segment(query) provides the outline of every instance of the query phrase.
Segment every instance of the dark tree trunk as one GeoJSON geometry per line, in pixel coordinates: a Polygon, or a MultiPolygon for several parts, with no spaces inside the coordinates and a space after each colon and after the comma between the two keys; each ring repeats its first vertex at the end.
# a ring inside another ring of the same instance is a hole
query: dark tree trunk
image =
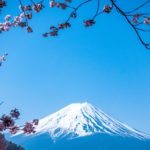
{"type": "Polygon", "coordinates": [[[20,146],[17,145],[13,143],[6,140],[3,134],[0,133],[0,150],[26,150],[20,146]]]}

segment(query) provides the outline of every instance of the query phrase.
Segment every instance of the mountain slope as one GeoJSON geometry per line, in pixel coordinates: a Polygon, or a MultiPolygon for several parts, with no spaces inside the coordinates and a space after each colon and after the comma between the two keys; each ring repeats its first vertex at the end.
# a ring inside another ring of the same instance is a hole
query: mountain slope
{"type": "Polygon", "coordinates": [[[36,129],[36,134],[49,133],[52,138],[55,139],[62,137],[66,137],[71,138],[87,136],[92,135],[99,133],[118,136],[127,137],[133,137],[141,139],[147,139],[150,137],[145,134],[138,131],[122,123],[115,119],[114,119],[100,110],[88,103],[76,103],[68,106],[55,113],[44,118],[40,120],[38,127],[36,129]]]}
{"type": "Polygon", "coordinates": [[[21,136],[15,137],[18,139],[14,139],[13,137],[12,141],[21,145],[26,149],[24,150],[150,150],[150,141],[148,140],[142,140],[135,138],[128,137],[114,136],[103,134],[97,134],[89,136],[80,137],[69,140],[65,138],[62,138],[62,139],[55,142],[51,138],[48,133],[44,133],[36,136],[21,136]]]}

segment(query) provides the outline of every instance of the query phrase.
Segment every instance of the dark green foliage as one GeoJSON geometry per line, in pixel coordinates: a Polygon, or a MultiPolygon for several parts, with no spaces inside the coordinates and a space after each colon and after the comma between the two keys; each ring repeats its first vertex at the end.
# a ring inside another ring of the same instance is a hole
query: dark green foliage
{"type": "Polygon", "coordinates": [[[6,140],[3,134],[0,133],[0,150],[26,150],[24,148],[20,146],[6,140]]]}
{"type": "Polygon", "coordinates": [[[8,147],[7,146],[6,150],[26,150],[24,148],[15,144],[11,142],[9,142],[8,147]]]}

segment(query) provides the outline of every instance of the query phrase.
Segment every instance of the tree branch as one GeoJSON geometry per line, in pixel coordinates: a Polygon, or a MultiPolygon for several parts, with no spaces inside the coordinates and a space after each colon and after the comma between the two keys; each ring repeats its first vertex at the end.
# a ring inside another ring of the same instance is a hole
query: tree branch
{"type": "MultiPolygon", "coordinates": [[[[129,19],[124,11],[120,8],[119,7],[114,1],[115,0],[110,0],[114,6],[118,11],[120,14],[124,16],[126,20],[133,29],[138,37],[140,41],[145,47],[146,49],[150,50],[150,43],[145,43],[144,40],[143,40],[135,26],[131,23],[130,19],[129,19]]],[[[150,2],[150,0],[147,1],[150,2]]],[[[137,8],[136,7],[136,9],[137,9],[137,8]]]]}

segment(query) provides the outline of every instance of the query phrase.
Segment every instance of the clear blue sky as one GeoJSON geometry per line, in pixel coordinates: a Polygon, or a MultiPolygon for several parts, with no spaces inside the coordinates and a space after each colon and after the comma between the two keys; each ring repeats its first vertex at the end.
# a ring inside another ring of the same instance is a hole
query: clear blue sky
{"type": "MultiPolygon", "coordinates": [[[[19,108],[22,114],[21,123],[32,118],[41,118],[71,103],[87,101],[95,105],[112,116],[140,130],[150,134],[150,61],[150,51],[147,51],[139,42],[133,31],[121,16],[114,11],[112,14],[100,16],[97,20],[96,25],[86,30],[82,25],[82,20],[89,18],[88,15],[92,16],[87,9],[80,10],[81,16],[79,19],[73,21],[72,28],[61,32],[59,37],[55,38],[42,38],[41,34],[47,30],[51,24],[56,24],[64,19],[67,13],[57,9],[51,9],[48,7],[40,13],[34,16],[33,20],[30,24],[34,30],[34,34],[28,34],[22,29],[14,29],[9,32],[0,35],[0,53],[8,52],[9,55],[7,60],[0,69],[0,100],[5,101],[2,107],[0,108],[1,112],[7,112],[12,108],[16,107],[19,108]]],[[[18,13],[16,6],[17,1],[11,3],[9,1],[8,8],[4,9],[3,14],[9,13],[16,14],[18,13]]],[[[123,7],[132,7],[136,5],[136,2],[128,3],[126,5],[124,1],[123,7]]],[[[2,21],[2,15],[0,18],[2,21]]]]}

